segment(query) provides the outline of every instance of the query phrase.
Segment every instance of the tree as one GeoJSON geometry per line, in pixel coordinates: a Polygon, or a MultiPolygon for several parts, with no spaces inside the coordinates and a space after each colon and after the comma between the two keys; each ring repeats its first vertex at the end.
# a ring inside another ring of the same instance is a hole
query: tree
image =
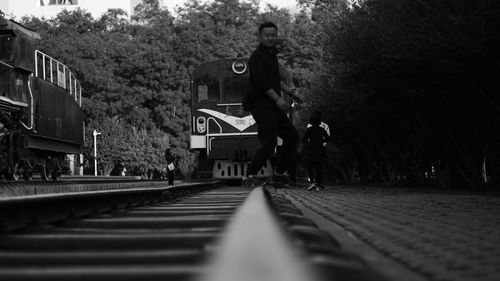
{"type": "MultiPolygon", "coordinates": [[[[394,181],[399,180],[414,184],[429,182],[448,188],[478,187],[485,184],[483,162],[494,157],[486,151],[498,151],[498,139],[492,136],[500,135],[497,126],[500,114],[498,96],[493,92],[495,79],[500,70],[493,61],[497,60],[499,43],[498,17],[494,16],[500,9],[500,5],[493,1],[474,3],[467,1],[421,1],[369,0],[357,6],[350,7],[341,1],[316,1],[320,8],[313,6],[313,14],[326,32],[323,73],[318,77],[319,86],[315,91],[317,99],[330,108],[326,117],[335,122],[336,141],[348,151],[354,151],[356,167],[363,181],[394,181]]],[[[493,178],[498,163],[492,164],[487,169],[493,178]]],[[[311,1],[300,1],[307,4],[311,1]]]]}
{"type": "Polygon", "coordinates": [[[163,163],[157,155],[164,155],[162,150],[166,144],[183,155],[181,170],[188,178],[196,161],[196,154],[187,151],[190,128],[190,74],[197,65],[210,59],[233,57],[239,55],[248,56],[257,44],[256,35],[258,24],[267,18],[278,22],[287,42],[280,58],[294,74],[294,83],[301,88],[310,88],[313,72],[310,68],[317,68],[321,50],[313,31],[319,26],[311,21],[305,13],[295,19],[288,11],[270,6],[261,14],[257,1],[221,0],[205,3],[192,0],[179,9],[176,18],[161,6],[158,0],[145,0],[136,9],[130,22],[122,10],[109,10],[97,20],[84,10],[64,11],[51,20],[32,18],[23,19],[26,25],[36,30],[42,35],[41,50],[66,63],[82,82],[83,94],[82,107],[87,128],[86,156],[91,158],[93,141],[90,137],[94,128],[107,133],[98,137],[98,151],[104,152],[99,161],[107,175],[116,163],[126,163],[128,171],[146,172],[163,163]],[[143,140],[145,138],[161,139],[161,143],[143,140]],[[123,151],[116,151],[116,147],[121,147],[123,151]]]}
{"type": "Polygon", "coordinates": [[[164,157],[164,152],[170,145],[170,137],[163,132],[157,129],[150,130],[140,129],[123,123],[118,117],[113,118],[108,118],[89,124],[86,129],[86,139],[85,143],[86,147],[85,151],[90,152],[86,154],[86,158],[93,159],[93,129],[101,133],[97,138],[97,149],[98,153],[97,157],[99,170],[102,170],[103,175],[109,176],[116,165],[124,165],[129,168],[128,170],[148,178],[152,171],[160,169],[166,165],[164,157]]]}

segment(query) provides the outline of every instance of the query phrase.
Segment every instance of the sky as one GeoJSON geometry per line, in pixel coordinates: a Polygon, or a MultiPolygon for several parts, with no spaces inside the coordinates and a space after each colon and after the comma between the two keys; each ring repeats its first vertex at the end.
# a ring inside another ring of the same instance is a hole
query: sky
{"type": "MultiPolygon", "coordinates": [[[[277,6],[281,8],[285,8],[293,10],[296,8],[296,0],[260,0],[262,6],[268,3],[277,6]]],[[[182,5],[187,0],[163,0],[164,5],[168,7],[169,10],[173,12],[173,8],[178,5],[182,5]]]]}

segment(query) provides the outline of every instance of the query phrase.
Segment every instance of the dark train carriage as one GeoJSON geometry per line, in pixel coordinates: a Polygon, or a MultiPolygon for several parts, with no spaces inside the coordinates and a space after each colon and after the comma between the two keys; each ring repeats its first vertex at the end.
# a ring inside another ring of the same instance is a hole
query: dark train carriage
{"type": "Polygon", "coordinates": [[[0,108],[5,109],[18,109],[21,107],[27,107],[29,102],[27,94],[28,88],[29,76],[33,71],[35,67],[34,53],[27,50],[34,50],[36,42],[40,37],[38,34],[12,21],[7,20],[0,16],[0,104],[0,108]]]}
{"type": "Polygon", "coordinates": [[[38,129],[27,132],[26,144],[28,148],[58,152],[69,154],[78,154],[82,153],[83,145],[83,114],[81,110],[81,88],[80,84],[74,75],[67,66],[43,53],[35,50],[36,62],[36,68],[33,81],[33,89],[35,104],[35,127],[38,129]]]}
{"type": "MultiPolygon", "coordinates": [[[[200,149],[204,160],[208,162],[208,166],[212,165],[211,177],[225,179],[238,179],[245,175],[247,165],[260,145],[257,135],[257,126],[250,112],[243,110],[241,101],[249,88],[249,75],[247,67],[248,58],[237,57],[210,61],[201,64],[193,72],[191,78],[191,137],[190,148],[195,149],[200,149]]],[[[260,171],[259,176],[269,176],[272,172],[270,162],[260,171]]],[[[281,66],[287,85],[290,81],[290,74],[281,66]]]]}
{"type": "Polygon", "coordinates": [[[27,179],[35,167],[39,168],[43,179],[47,179],[47,169],[49,168],[55,180],[58,174],[66,154],[81,154],[83,149],[83,115],[81,109],[81,86],[73,73],[62,63],[35,49],[41,37],[33,31],[13,21],[0,17],[0,173],[11,179],[17,179],[21,172],[27,179]]]}

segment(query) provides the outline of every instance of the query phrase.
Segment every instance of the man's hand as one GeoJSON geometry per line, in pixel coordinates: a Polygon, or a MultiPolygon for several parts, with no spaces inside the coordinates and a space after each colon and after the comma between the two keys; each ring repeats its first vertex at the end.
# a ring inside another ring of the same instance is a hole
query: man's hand
{"type": "Polygon", "coordinates": [[[303,96],[299,93],[298,89],[289,87],[282,81],[281,80],[281,85],[282,91],[292,98],[294,101],[299,102],[299,103],[303,101],[303,96]]]}
{"type": "Polygon", "coordinates": [[[299,93],[297,89],[293,89],[290,91],[290,95],[292,98],[293,99],[298,102],[302,102],[304,97],[299,93]]]}
{"type": "Polygon", "coordinates": [[[290,108],[290,106],[284,99],[280,97],[280,98],[276,100],[276,103],[279,109],[284,112],[288,112],[290,108]]]}

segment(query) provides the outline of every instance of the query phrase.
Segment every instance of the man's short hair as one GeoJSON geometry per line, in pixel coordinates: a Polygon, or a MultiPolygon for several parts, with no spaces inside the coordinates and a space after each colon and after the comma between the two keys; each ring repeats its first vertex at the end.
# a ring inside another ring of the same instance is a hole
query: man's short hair
{"type": "Polygon", "coordinates": [[[271,27],[276,29],[277,30],[278,30],[277,25],[272,22],[265,22],[260,25],[258,31],[259,29],[259,34],[261,33],[264,28],[268,28],[271,27]]]}

